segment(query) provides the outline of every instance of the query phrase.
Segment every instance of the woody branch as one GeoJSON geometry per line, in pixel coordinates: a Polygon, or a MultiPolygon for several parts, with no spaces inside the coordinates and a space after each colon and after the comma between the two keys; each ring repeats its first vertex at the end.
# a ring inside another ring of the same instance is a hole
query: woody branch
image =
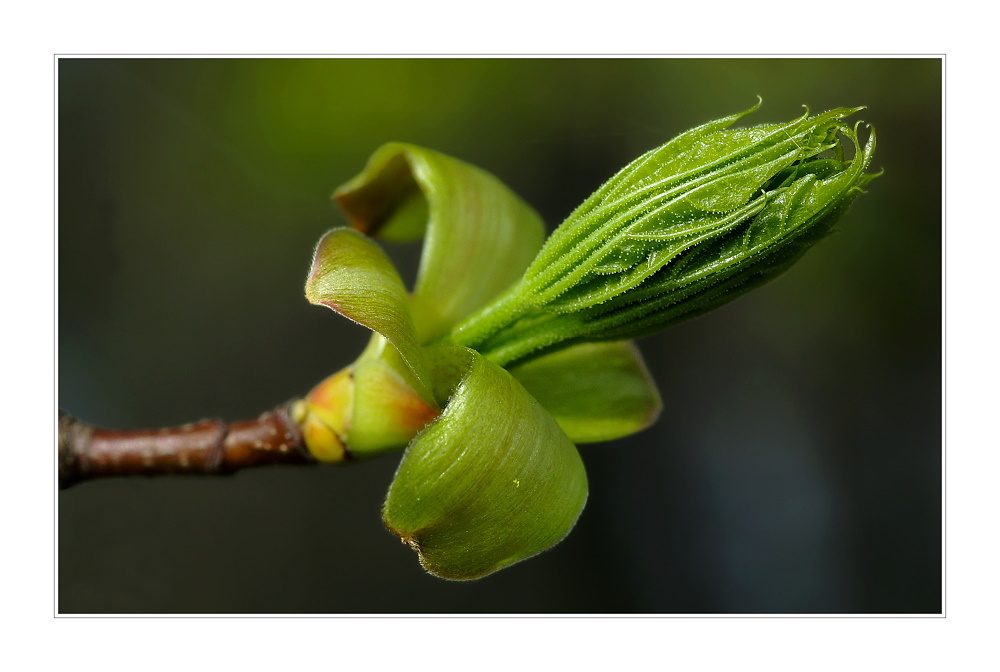
{"type": "Polygon", "coordinates": [[[65,488],[85,480],[111,476],[182,474],[224,475],[250,467],[278,464],[311,464],[316,462],[305,448],[299,428],[290,415],[290,402],[251,420],[228,423],[219,419],[208,419],[179,426],[154,429],[116,430],[91,426],[60,411],[58,425],[58,459],[60,488],[65,488]]]}

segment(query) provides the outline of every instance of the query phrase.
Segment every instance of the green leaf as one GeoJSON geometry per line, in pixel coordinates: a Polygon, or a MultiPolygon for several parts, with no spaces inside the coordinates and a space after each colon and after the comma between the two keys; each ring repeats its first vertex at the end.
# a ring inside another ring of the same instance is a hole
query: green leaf
{"type": "Polygon", "coordinates": [[[586,501],[587,485],[583,463],[576,449],[549,413],[507,372],[469,349],[446,345],[428,347],[440,388],[451,388],[450,401],[440,417],[415,438],[406,451],[388,493],[383,512],[385,525],[418,553],[423,568],[439,577],[456,580],[479,578],[545,550],[561,540],[573,527],[586,501]]]}
{"type": "Polygon", "coordinates": [[[638,350],[632,342],[582,344],[543,356],[511,369],[511,373],[554,417],[567,436],[576,443],[608,441],[630,435],[652,425],[661,410],[660,397],[638,350]]]}
{"type": "Polygon", "coordinates": [[[537,213],[492,175],[457,159],[409,144],[391,143],[377,150],[362,173],[335,192],[335,198],[348,215],[351,225],[359,231],[394,241],[413,240],[427,234],[414,293],[414,317],[421,342],[428,342],[442,336],[455,324],[507,288],[520,277],[542,245],[545,229],[537,213]]]}
{"type": "Polygon", "coordinates": [[[353,230],[346,228],[337,228],[324,235],[317,246],[305,289],[307,299],[314,304],[326,306],[385,337],[397,350],[425,389],[417,390],[424,398],[431,399],[427,369],[423,353],[418,343],[409,305],[409,298],[398,272],[383,251],[372,240],[353,230]]]}

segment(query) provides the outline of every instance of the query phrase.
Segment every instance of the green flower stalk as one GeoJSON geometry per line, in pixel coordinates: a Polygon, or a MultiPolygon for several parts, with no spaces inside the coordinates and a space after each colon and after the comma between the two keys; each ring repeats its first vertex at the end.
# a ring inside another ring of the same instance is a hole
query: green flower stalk
{"type": "Polygon", "coordinates": [[[329,307],[375,332],[369,346],[355,363],[321,383],[293,410],[308,449],[320,461],[340,461],[405,450],[382,511],[386,527],[415,550],[427,571],[447,579],[476,579],[551,547],[570,532],[587,498],[586,474],[575,444],[621,438],[647,427],[660,411],[660,397],[632,340],[706,312],[778,276],[829,231],[873,174],[866,173],[876,144],[873,130],[865,144],[843,119],[862,108],[840,108],[787,123],[732,129],[728,127],[755,108],[697,127],[632,162],[595,192],[543,243],[544,228],[537,214],[493,176],[455,159],[419,147],[395,143],[379,148],[360,175],[334,193],[352,226],[327,233],[317,247],[305,292],[310,301],[329,307]],[[419,273],[411,294],[382,250],[369,235],[393,242],[425,238],[419,273]]]}

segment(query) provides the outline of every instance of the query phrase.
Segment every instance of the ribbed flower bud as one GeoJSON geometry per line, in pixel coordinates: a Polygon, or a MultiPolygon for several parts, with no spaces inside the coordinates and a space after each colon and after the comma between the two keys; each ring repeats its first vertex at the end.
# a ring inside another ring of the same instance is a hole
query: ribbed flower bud
{"type": "Polygon", "coordinates": [[[864,184],[876,175],[865,173],[875,148],[874,130],[863,148],[856,130],[841,120],[863,108],[840,108],[814,116],[807,114],[791,122],[728,130],[735,121],[755,108],[697,127],[633,161],[594,193],[554,232],[520,280],[507,293],[455,328],[449,338],[454,343],[474,348],[504,367],[577,342],[629,339],[658,331],[679,321],[704,313],[779,275],[813,244],[825,236],[864,184]],[[849,158],[845,158],[844,139],[854,148],[849,158]]]}

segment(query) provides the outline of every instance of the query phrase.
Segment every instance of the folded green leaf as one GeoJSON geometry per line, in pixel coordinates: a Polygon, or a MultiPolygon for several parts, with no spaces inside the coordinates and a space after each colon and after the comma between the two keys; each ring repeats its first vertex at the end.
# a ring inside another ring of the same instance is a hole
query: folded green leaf
{"type": "Polygon", "coordinates": [[[432,574],[453,580],[476,579],[536,554],[559,542],[572,528],[585,503],[587,492],[586,474],[578,452],[552,417],[510,374],[469,349],[446,345],[428,348],[430,358],[439,362],[435,370],[448,379],[442,384],[455,387],[441,416],[418,435],[406,450],[388,494],[382,516],[387,527],[418,553],[422,566],[432,574]]]}
{"type": "Polygon", "coordinates": [[[544,227],[536,212],[491,174],[451,157],[412,145],[392,142],[377,150],[362,173],[336,191],[335,198],[348,215],[351,225],[360,231],[394,241],[414,240],[427,234],[414,293],[414,317],[421,342],[435,340],[517,280],[540,249],[544,236],[544,227]]]}
{"type": "Polygon", "coordinates": [[[576,443],[601,442],[625,437],[646,428],[655,420],[661,409],[660,397],[635,345],[630,342],[582,344],[543,356],[511,369],[511,373],[552,415],[569,438],[576,443]]]}

